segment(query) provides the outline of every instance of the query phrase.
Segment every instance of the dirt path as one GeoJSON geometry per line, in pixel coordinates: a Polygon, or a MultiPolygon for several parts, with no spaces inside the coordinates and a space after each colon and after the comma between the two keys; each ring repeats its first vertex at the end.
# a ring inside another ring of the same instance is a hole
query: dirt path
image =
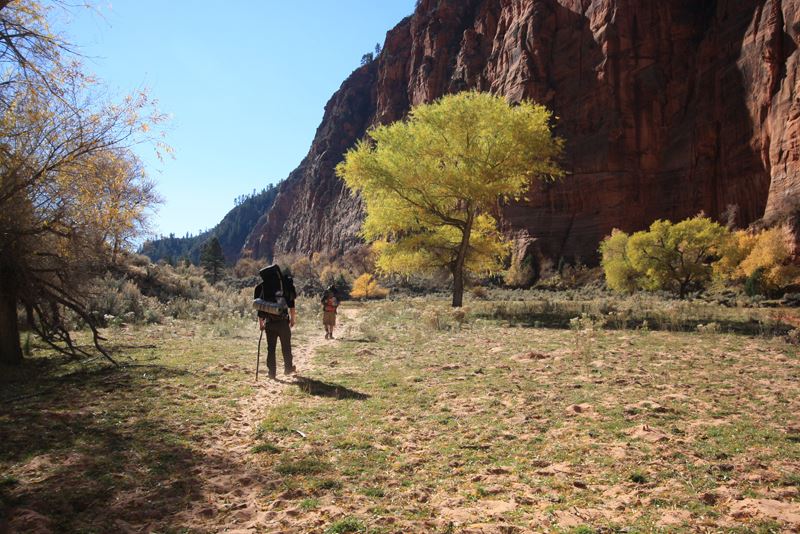
{"type": "MultiPolygon", "coordinates": [[[[262,342],[262,370],[254,394],[239,400],[236,414],[204,445],[205,459],[199,462],[192,475],[202,487],[202,499],[192,503],[189,509],[179,513],[167,522],[174,527],[181,525],[189,527],[194,531],[250,533],[255,532],[290,532],[291,510],[276,511],[262,509],[258,499],[264,490],[272,490],[280,486],[283,477],[274,473],[264,472],[252,450],[256,428],[272,406],[279,404],[290,388],[297,387],[296,379],[279,375],[277,380],[268,380],[264,363],[266,342],[262,342]]],[[[313,361],[316,350],[337,340],[325,340],[321,331],[312,333],[304,343],[293,346],[294,360],[300,376],[314,375],[313,361]]],[[[340,309],[345,325],[336,332],[339,337],[346,338],[357,336],[362,309],[340,309]]],[[[279,369],[281,356],[278,348],[279,369]]]]}

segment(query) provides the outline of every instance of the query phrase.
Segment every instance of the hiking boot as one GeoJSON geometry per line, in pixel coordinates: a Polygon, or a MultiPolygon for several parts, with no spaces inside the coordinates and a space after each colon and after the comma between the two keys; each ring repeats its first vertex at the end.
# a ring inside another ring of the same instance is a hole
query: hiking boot
{"type": "Polygon", "coordinates": [[[276,378],[276,372],[269,372],[268,375],[269,379],[275,380],[276,378]]]}
{"type": "Polygon", "coordinates": [[[296,366],[293,366],[290,368],[285,369],[284,374],[287,375],[292,375],[296,373],[297,371],[296,366]]]}

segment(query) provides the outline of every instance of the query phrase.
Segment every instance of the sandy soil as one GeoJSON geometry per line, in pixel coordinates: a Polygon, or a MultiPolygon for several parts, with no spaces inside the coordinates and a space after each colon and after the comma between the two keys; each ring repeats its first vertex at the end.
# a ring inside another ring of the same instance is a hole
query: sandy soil
{"type": "MultiPolygon", "coordinates": [[[[289,526],[300,511],[293,508],[286,509],[286,503],[280,498],[266,507],[262,495],[265,489],[273,490],[281,486],[283,477],[273,472],[263,472],[251,450],[256,429],[270,408],[278,404],[289,389],[297,386],[297,377],[281,375],[282,364],[280,351],[278,347],[278,380],[270,380],[267,376],[265,363],[263,359],[255,394],[239,401],[238,415],[231,418],[220,432],[213,435],[205,445],[207,462],[199,462],[194,475],[202,484],[202,499],[194,503],[190,508],[175,515],[169,523],[174,526],[181,525],[191,528],[193,532],[227,532],[232,533],[277,532],[297,532],[289,526]]],[[[317,349],[336,340],[326,340],[321,333],[313,335],[306,343],[293,347],[297,376],[312,375],[314,370],[313,357],[317,349]]],[[[339,310],[345,316],[346,326],[336,330],[337,337],[351,337],[358,331],[361,309],[339,310]]],[[[324,524],[325,510],[319,510],[319,525],[324,524]]],[[[266,349],[264,340],[262,344],[262,359],[266,349]]],[[[129,532],[140,531],[136,527],[129,532]]],[[[310,519],[306,513],[306,522],[310,519]]]]}

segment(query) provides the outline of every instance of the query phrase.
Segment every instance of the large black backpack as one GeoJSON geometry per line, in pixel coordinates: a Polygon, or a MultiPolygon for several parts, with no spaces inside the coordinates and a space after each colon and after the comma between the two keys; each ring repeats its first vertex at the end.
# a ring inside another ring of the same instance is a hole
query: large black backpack
{"type": "Polygon", "coordinates": [[[292,277],[283,274],[277,264],[273,264],[258,271],[263,281],[255,287],[253,306],[258,312],[259,317],[288,317],[288,308],[294,304],[296,293],[292,277]]]}

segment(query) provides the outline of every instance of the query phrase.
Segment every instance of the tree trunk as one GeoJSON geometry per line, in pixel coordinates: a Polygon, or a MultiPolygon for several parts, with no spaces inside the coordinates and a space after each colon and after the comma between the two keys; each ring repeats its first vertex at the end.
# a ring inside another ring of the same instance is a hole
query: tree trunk
{"type": "Polygon", "coordinates": [[[463,272],[463,267],[460,269],[456,268],[453,272],[454,280],[452,307],[461,307],[463,304],[464,279],[463,272]]]}
{"type": "Polygon", "coordinates": [[[16,290],[13,286],[13,282],[9,276],[5,273],[0,271],[0,365],[17,365],[21,364],[23,357],[20,343],[19,328],[16,309],[17,301],[16,290]]]}
{"type": "Polygon", "coordinates": [[[460,307],[463,305],[464,277],[465,263],[471,235],[471,231],[474,215],[470,213],[467,219],[466,225],[463,229],[462,238],[453,271],[454,284],[453,293],[452,307],[460,307]]]}

